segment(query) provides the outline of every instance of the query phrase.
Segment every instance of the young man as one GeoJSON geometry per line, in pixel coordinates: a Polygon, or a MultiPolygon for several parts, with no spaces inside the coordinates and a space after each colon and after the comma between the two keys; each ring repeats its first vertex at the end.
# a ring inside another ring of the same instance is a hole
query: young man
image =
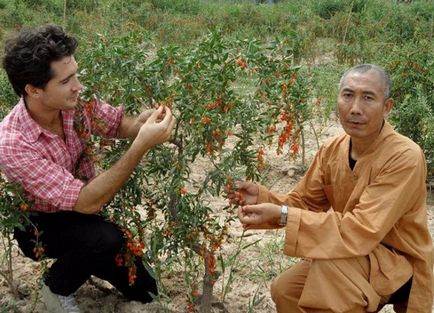
{"type": "MultiPolygon", "coordinates": [[[[386,72],[378,66],[366,64],[349,69],[341,78],[337,103],[340,121],[346,133],[329,140],[320,149],[306,174],[293,190],[285,195],[272,192],[265,187],[248,182],[239,182],[237,186],[247,202],[239,211],[240,220],[246,228],[253,229],[285,227],[286,235],[284,253],[291,256],[302,257],[301,261],[276,278],[270,288],[278,313],[317,312],[376,312],[385,303],[395,303],[396,312],[430,313],[433,299],[432,285],[433,253],[432,241],[427,226],[426,195],[426,165],[423,153],[419,147],[409,139],[395,132],[385,119],[393,107],[393,100],[389,97],[390,79],[386,72]]],[[[239,200],[234,192],[227,194],[233,203],[239,200]]]]}
{"type": "MultiPolygon", "coordinates": [[[[92,274],[111,283],[129,299],[148,302],[157,294],[156,282],[148,273],[139,259],[136,263],[137,269],[135,285],[129,285],[127,268],[115,266],[115,257],[122,247],[124,240],[122,231],[115,225],[106,221],[97,214],[114,196],[126,181],[145,153],[153,147],[168,140],[175,122],[170,110],[163,108],[145,111],[135,118],[125,115],[122,108],[115,108],[99,100],[94,101],[91,116],[79,116],[90,133],[112,138],[132,138],[132,144],[122,157],[109,169],[95,177],[95,167],[90,159],[82,157],[85,147],[74,126],[77,105],[82,87],[77,76],[78,66],[74,56],[78,41],[64,32],[60,26],[50,25],[42,28],[23,31],[15,38],[6,42],[3,66],[16,93],[22,98],[0,124],[0,168],[10,181],[21,184],[28,199],[32,204],[29,215],[32,223],[36,225],[47,256],[56,260],[48,271],[43,289],[44,299],[49,312],[80,312],[72,295],[92,274]],[[88,122],[93,119],[99,120],[98,125],[88,122]]],[[[16,229],[15,236],[24,254],[34,259],[35,234],[30,227],[24,231],[16,229]]],[[[82,114],[90,114],[84,109],[82,114]]]]}

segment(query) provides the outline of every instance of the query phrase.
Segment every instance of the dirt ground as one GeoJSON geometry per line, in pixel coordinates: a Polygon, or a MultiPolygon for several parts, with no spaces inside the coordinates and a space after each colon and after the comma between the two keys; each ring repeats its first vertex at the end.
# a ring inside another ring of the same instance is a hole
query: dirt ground
{"type": "MultiPolygon", "coordinates": [[[[250,231],[244,239],[247,244],[261,240],[243,251],[234,269],[237,278],[232,282],[230,290],[222,303],[222,283],[221,278],[215,285],[216,304],[213,308],[214,312],[237,313],[248,312],[267,313],[275,311],[269,292],[271,279],[295,261],[282,255],[283,231],[250,231]]],[[[182,277],[178,277],[172,273],[165,277],[165,283],[171,286],[170,300],[163,303],[156,302],[144,305],[140,303],[127,301],[113,288],[106,282],[93,278],[76,292],[76,297],[81,309],[85,313],[129,313],[186,312],[186,306],[185,291],[178,287],[177,281],[181,281],[182,277]]],[[[15,278],[20,295],[19,299],[14,299],[8,290],[6,281],[0,277],[0,309],[4,303],[13,303],[10,309],[2,312],[32,312],[40,313],[45,312],[44,306],[38,297],[36,283],[39,276],[40,264],[25,258],[15,248],[14,255],[14,264],[15,278]]],[[[265,152],[269,166],[266,174],[268,178],[266,183],[272,190],[284,192],[289,190],[297,181],[302,173],[300,161],[294,162],[282,156],[277,157],[274,152],[274,147],[265,152]]],[[[235,222],[229,229],[230,237],[224,248],[228,255],[234,253],[242,233],[242,229],[239,223],[235,222]]],[[[316,127],[320,143],[326,138],[341,132],[340,126],[335,125],[324,127],[316,127]]],[[[306,155],[307,164],[312,158],[317,148],[315,137],[311,133],[307,137],[306,144],[309,148],[306,155]]],[[[432,201],[434,194],[430,194],[429,199],[428,212],[430,232],[434,238],[434,208],[432,201]]],[[[213,207],[217,210],[225,205],[224,199],[210,199],[213,207]]],[[[206,166],[206,162],[199,161],[195,166],[198,173],[206,166]]],[[[385,307],[381,313],[394,312],[390,307],[385,307]]]]}

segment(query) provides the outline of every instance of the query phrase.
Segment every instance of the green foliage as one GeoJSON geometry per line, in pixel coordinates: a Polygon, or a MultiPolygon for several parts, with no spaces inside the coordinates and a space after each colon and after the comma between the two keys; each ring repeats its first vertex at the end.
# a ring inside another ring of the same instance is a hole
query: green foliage
{"type": "Polygon", "coordinates": [[[259,259],[255,260],[253,265],[252,260],[248,260],[246,265],[253,269],[249,274],[251,280],[261,283],[265,283],[270,281],[287,269],[293,264],[297,262],[297,258],[290,258],[282,254],[281,251],[284,244],[284,237],[281,235],[276,233],[265,242],[257,242],[254,246],[254,250],[261,251],[259,259]]]}
{"type": "Polygon", "coordinates": [[[191,15],[197,15],[200,11],[200,1],[198,0],[182,1],[184,0],[150,0],[150,1],[154,8],[164,11],[170,11],[174,13],[179,13],[191,15]]]}
{"type": "Polygon", "coordinates": [[[318,114],[317,118],[323,118],[327,120],[331,113],[336,111],[336,102],[338,91],[338,83],[341,76],[345,70],[344,66],[340,66],[335,64],[326,64],[317,66],[312,69],[312,83],[314,92],[315,102],[318,107],[316,109],[323,114],[318,114]]]}
{"type": "Polygon", "coordinates": [[[259,291],[259,287],[258,287],[253,296],[254,297],[250,299],[248,305],[248,313],[252,313],[255,311],[255,307],[259,306],[265,298],[265,295],[260,295],[258,291],[259,291]]]}
{"type": "Polygon", "coordinates": [[[427,21],[432,23],[434,14],[434,2],[432,1],[417,1],[411,5],[409,9],[410,12],[418,18],[421,17],[427,21]]]}
{"type": "Polygon", "coordinates": [[[6,236],[12,232],[15,227],[23,227],[22,223],[25,216],[25,211],[29,208],[26,199],[22,196],[22,192],[19,186],[12,184],[7,183],[3,174],[0,177],[0,208],[1,232],[3,236],[6,236]]]}
{"type": "Polygon", "coordinates": [[[392,117],[398,131],[412,139],[420,145],[424,152],[427,160],[428,167],[430,170],[429,174],[432,178],[434,174],[433,168],[434,164],[434,110],[431,103],[428,102],[428,99],[422,91],[421,85],[414,86],[415,92],[411,94],[407,94],[402,103],[399,104],[399,108],[392,117]]]}
{"type": "Polygon", "coordinates": [[[423,148],[427,159],[429,174],[432,178],[434,174],[434,156],[433,141],[434,125],[433,121],[434,103],[434,54],[432,44],[424,40],[409,42],[402,47],[393,49],[384,57],[383,62],[387,70],[391,73],[393,85],[391,93],[395,101],[395,105],[392,117],[392,121],[400,132],[411,138],[423,148]]]}
{"type": "Polygon", "coordinates": [[[8,80],[6,74],[3,70],[1,73],[0,71],[0,95],[1,93],[0,102],[0,116],[2,117],[6,116],[6,115],[15,104],[17,102],[18,98],[8,80]]]}
{"type": "MultiPolygon", "coordinates": [[[[129,244],[146,244],[146,258],[158,277],[168,268],[184,271],[184,281],[190,303],[196,302],[198,283],[201,277],[210,285],[218,276],[218,265],[220,270],[238,266],[237,258],[225,259],[220,246],[227,238],[226,227],[234,219],[234,207],[226,207],[215,213],[208,202],[209,196],[221,196],[223,187],[237,177],[260,178],[262,166],[261,151],[265,145],[277,142],[276,151],[295,157],[299,155],[300,136],[306,124],[313,118],[327,118],[335,107],[337,82],[344,69],[355,63],[367,62],[382,65],[391,73],[394,84],[392,93],[396,103],[391,120],[399,131],[416,141],[426,153],[430,174],[434,175],[434,124],[433,3],[429,1],[415,1],[408,3],[384,0],[279,1],[276,5],[256,5],[254,1],[84,0],[67,0],[64,20],[64,0],[0,0],[0,40],[12,29],[52,22],[61,24],[79,37],[80,45],[78,56],[82,83],[87,87],[85,98],[94,93],[115,106],[122,105],[130,115],[161,104],[172,107],[178,122],[172,143],[152,149],[121,191],[106,208],[106,215],[130,232],[129,244]],[[193,162],[206,163],[204,173],[192,173],[193,162]]],[[[265,265],[258,267],[252,278],[269,279],[281,271],[283,262],[275,262],[281,242],[273,242],[262,248],[265,265]]],[[[0,222],[7,234],[19,222],[21,200],[4,193],[1,198],[2,204],[0,222]]],[[[96,142],[106,159],[98,165],[103,169],[111,166],[128,147],[128,141],[96,142]]],[[[0,75],[0,115],[4,117],[17,100],[3,71],[0,75]]],[[[251,301],[249,310],[253,310],[263,299],[256,294],[251,301]]],[[[228,278],[227,292],[236,273],[231,268],[228,278]]]]}
{"type": "MultiPolygon", "coordinates": [[[[66,0],[66,4],[68,9],[77,10],[83,10],[89,13],[94,13],[94,10],[100,6],[103,2],[103,0],[66,0]]],[[[63,4],[65,0],[61,1],[62,0],[56,0],[56,2],[63,4]]],[[[123,2],[122,0],[119,2],[123,2]]]]}
{"type": "Polygon", "coordinates": [[[13,312],[15,312],[13,311],[17,309],[17,307],[15,303],[4,303],[6,304],[1,304],[0,307],[0,313],[6,313],[13,312]]]}
{"type": "Polygon", "coordinates": [[[350,1],[342,0],[329,0],[327,1],[311,1],[312,11],[317,15],[326,20],[330,19],[338,13],[341,12],[346,12],[351,11],[349,12],[361,14],[365,9],[369,5],[374,6],[372,5],[377,5],[376,1],[366,0],[354,0],[350,1]]]}
{"type": "Polygon", "coordinates": [[[405,42],[414,38],[417,22],[413,14],[409,14],[408,10],[402,7],[397,6],[395,9],[395,14],[394,14],[386,19],[385,28],[385,32],[388,37],[393,41],[398,42],[405,42]]]}
{"type": "Polygon", "coordinates": [[[398,104],[404,101],[409,96],[416,96],[418,88],[426,97],[431,106],[431,109],[434,109],[434,83],[433,79],[434,75],[434,52],[429,42],[423,41],[419,43],[410,43],[399,49],[393,49],[387,57],[386,69],[392,74],[393,88],[393,96],[396,100],[398,104]]]}
{"type": "Polygon", "coordinates": [[[25,5],[19,2],[15,3],[9,3],[5,6],[4,11],[3,13],[2,11],[2,23],[5,27],[10,28],[16,27],[18,25],[23,25],[27,19],[27,22],[31,20],[30,12],[29,11],[25,6],[25,5]]]}
{"type": "Polygon", "coordinates": [[[44,9],[51,13],[57,14],[62,13],[65,5],[66,4],[67,9],[77,10],[81,10],[86,11],[90,13],[98,7],[104,0],[42,0],[10,0],[17,5],[21,5],[25,8],[29,8],[35,10],[39,10],[44,9]]]}
{"type": "Polygon", "coordinates": [[[335,15],[338,12],[344,11],[346,7],[345,1],[337,0],[331,0],[327,1],[314,1],[312,2],[313,8],[312,8],[315,14],[319,15],[321,18],[325,19],[329,19],[335,15]]]}
{"type": "MultiPolygon", "coordinates": [[[[1,244],[3,249],[0,261],[0,275],[5,281],[11,293],[17,296],[17,286],[14,281],[14,277],[12,253],[12,247],[13,233],[15,228],[23,229],[25,225],[28,225],[29,221],[27,214],[29,208],[29,204],[23,195],[22,187],[16,184],[7,182],[4,174],[0,172],[0,230],[1,244]]],[[[10,304],[4,304],[1,309],[4,310],[10,308],[10,304]]]]}
{"type": "MultiPolygon", "coordinates": [[[[147,261],[156,267],[155,274],[161,273],[162,259],[177,259],[186,266],[184,277],[190,287],[198,284],[198,262],[202,259],[205,265],[204,281],[211,287],[217,278],[216,259],[222,243],[227,237],[227,227],[234,218],[234,207],[225,207],[219,217],[212,211],[207,200],[211,196],[222,196],[223,186],[232,183],[232,177],[246,177],[258,180],[263,162],[258,146],[276,136],[279,140],[278,152],[286,150],[294,157],[298,156],[300,135],[304,122],[310,118],[308,83],[305,69],[293,65],[293,50],[288,43],[288,39],[266,43],[256,40],[235,41],[226,39],[218,32],[211,32],[198,43],[187,49],[174,46],[168,46],[155,50],[147,39],[138,32],[131,32],[121,36],[111,36],[110,40],[104,35],[97,35],[78,56],[81,67],[82,82],[88,89],[86,93],[95,92],[114,105],[123,104],[127,112],[133,113],[162,104],[172,107],[177,123],[171,145],[157,147],[148,153],[145,164],[140,165],[122,190],[105,209],[107,217],[129,230],[131,242],[134,246],[143,241],[148,248],[147,261]],[[246,77],[253,80],[252,85],[256,87],[248,94],[240,93],[236,86],[239,79],[245,81],[246,77]],[[198,178],[192,177],[192,165],[199,160],[206,161],[208,165],[206,171],[198,178]],[[136,209],[142,206],[145,200],[146,219],[142,218],[136,209]],[[156,219],[156,210],[163,213],[164,221],[156,219]],[[145,238],[144,229],[152,230],[151,238],[145,238]]],[[[126,149],[128,143],[116,141],[107,149],[101,168],[110,167],[126,149]]]]}

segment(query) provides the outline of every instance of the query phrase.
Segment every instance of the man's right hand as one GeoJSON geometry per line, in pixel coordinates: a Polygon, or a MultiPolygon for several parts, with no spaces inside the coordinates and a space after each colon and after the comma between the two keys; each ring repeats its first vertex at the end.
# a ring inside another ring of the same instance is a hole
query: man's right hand
{"type": "Polygon", "coordinates": [[[141,126],[137,136],[134,141],[142,146],[147,150],[168,140],[169,139],[176,120],[173,116],[169,108],[161,106],[153,112],[142,126],[141,126]]]}
{"type": "Polygon", "coordinates": [[[225,191],[229,200],[231,204],[237,204],[241,205],[252,204],[256,204],[259,192],[259,186],[254,183],[246,181],[235,181],[235,188],[229,188],[226,185],[225,191]]]}

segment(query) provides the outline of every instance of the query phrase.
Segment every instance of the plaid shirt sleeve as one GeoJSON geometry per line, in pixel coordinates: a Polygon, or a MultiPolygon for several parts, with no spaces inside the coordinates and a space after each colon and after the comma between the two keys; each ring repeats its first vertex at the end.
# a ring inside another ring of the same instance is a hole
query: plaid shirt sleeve
{"type": "Polygon", "coordinates": [[[117,136],[118,131],[123,115],[124,111],[122,107],[114,107],[108,104],[102,100],[98,98],[96,98],[94,109],[93,108],[94,119],[96,122],[96,127],[92,127],[93,131],[91,132],[104,137],[113,138],[117,136]]]}
{"type": "Polygon", "coordinates": [[[30,144],[22,140],[2,140],[0,147],[0,164],[1,168],[8,178],[9,181],[21,184],[32,200],[36,202],[41,201],[58,209],[64,211],[72,210],[75,205],[84,182],[74,178],[73,175],[61,166],[45,158],[30,144]]]}

